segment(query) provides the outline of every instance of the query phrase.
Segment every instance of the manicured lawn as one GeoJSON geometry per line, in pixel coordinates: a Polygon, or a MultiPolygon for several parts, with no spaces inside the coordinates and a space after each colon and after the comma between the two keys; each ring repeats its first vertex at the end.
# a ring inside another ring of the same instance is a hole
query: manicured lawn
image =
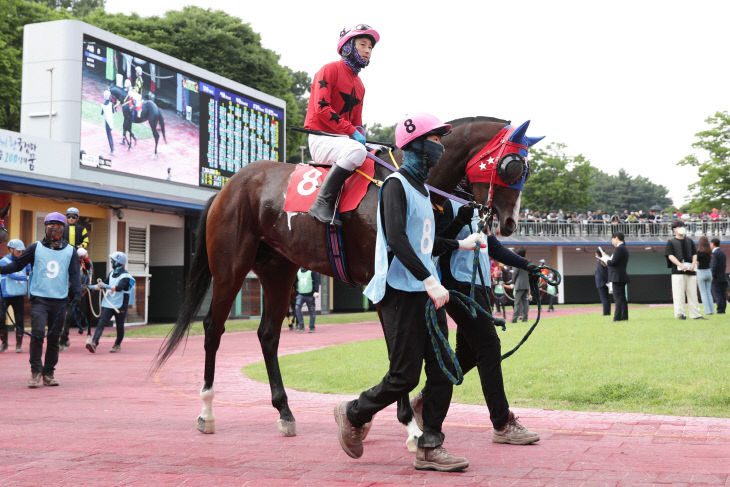
{"type": "MultiPolygon", "coordinates": [[[[503,362],[504,380],[508,398],[512,406],[593,411],[639,412],[676,415],[730,417],[730,317],[714,315],[707,320],[673,320],[671,307],[630,309],[630,322],[615,323],[597,312],[554,318],[543,318],[532,336],[520,350],[503,362]]],[[[332,393],[356,394],[378,383],[387,369],[386,347],[383,339],[338,346],[279,358],[285,385],[294,389],[332,393]]],[[[471,371],[461,386],[455,387],[454,402],[484,404],[477,372],[471,371]]],[[[507,332],[499,332],[503,351],[511,349],[523,336],[529,323],[508,325],[507,332]]],[[[267,382],[263,361],[244,367],[244,373],[257,380],[267,382]]]]}

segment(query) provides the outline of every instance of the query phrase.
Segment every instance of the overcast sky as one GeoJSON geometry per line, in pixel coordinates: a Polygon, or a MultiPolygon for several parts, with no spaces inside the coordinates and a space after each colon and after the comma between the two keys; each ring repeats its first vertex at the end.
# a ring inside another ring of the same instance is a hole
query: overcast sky
{"type": "Polygon", "coordinates": [[[676,166],[676,162],[693,151],[694,134],[708,127],[703,120],[717,111],[730,110],[730,65],[728,28],[730,1],[618,0],[610,2],[571,1],[382,1],[240,1],[106,0],[106,11],[151,16],[189,4],[221,10],[240,18],[261,35],[263,46],[280,54],[282,64],[312,76],[323,64],[337,59],[336,44],[343,26],[366,22],[378,30],[382,38],[374,50],[370,65],[360,73],[366,88],[363,116],[365,124],[393,124],[407,112],[428,111],[445,120],[474,115],[486,115],[509,119],[516,123],[531,119],[530,136],[546,135],[542,144],[564,142],[570,155],[584,154],[594,166],[614,175],[623,167],[633,176],[641,175],[667,187],[676,205],[682,204],[690,194],[686,186],[696,180],[696,169],[676,166]]]}

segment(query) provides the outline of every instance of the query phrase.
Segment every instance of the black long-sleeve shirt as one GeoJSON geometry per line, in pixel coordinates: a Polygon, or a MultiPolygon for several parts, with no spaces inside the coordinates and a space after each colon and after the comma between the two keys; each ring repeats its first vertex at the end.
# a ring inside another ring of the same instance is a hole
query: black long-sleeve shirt
{"type": "MultiPolygon", "coordinates": [[[[75,248],[74,249],[69,264],[68,273],[69,277],[70,295],[70,300],[80,299],[81,295],[80,272],[79,260],[75,248]]],[[[29,264],[33,266],[34,262],[35,252],[38,242],[34,242],[28,246],[21,256],[17,258],[14,262],[5,266],[0,266],[0,274],[9,274],[23,269],[29,264]]],[[[45,239],[39,243],[48,248],[54,250],[59,250],[64,249],[69,243],[64,241],[58,249],[53,249],[50,241],[45,239]]]]}
{"type": "MultiPolygon", "coordinates": [[[[117,291],[128,291],[131,286],[131,282],[129,278],[124,278],[119,281],[115,287],[117,291]]],[[[125,309],[128,305],[130,297],[126,292],[123,297],[123,301],[121,309],[125,309]]],[[[111,276],[117,277],[123,273],[129,272],[125,269],[121,268],[112,272],[111,276]]],[[[108,275],[102,282],[105,284],[109,285],[110,276],[108,275]]]]}
{"type": "MultiPolygon", "coordinates": [[[[411,274],[420,281],[427,279],[431,274],[423,264],[410,244],[406,232],[407,199],[404,188],[400,180],[391,177],[383,184],[380,205],[380,215],[387,243],[391,251],[389,255],[389,264],[395,255],[411,274]]],[[[433,246],[432,255],[437,256],[458,248],[458,240],[441,238],[437,233],[433,246]]],[[[413,187],[425,196],[428,192],[424,185],[413,178],[406,172],[400,172],[413,187]]]]}

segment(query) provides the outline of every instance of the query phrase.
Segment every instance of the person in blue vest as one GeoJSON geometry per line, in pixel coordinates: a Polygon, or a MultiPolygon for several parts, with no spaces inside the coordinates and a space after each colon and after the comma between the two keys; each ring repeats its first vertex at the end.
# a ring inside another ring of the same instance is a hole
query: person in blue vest
{"type": "Polygon", "coordinates": [[[128,307],[134,304],[134,290],[135,280],[126,269],[127,255],[118,251],[110,254],[110,259],[112,270],[104,281],[89,287],[89,289],[106,291],[102,303],[102,310],[93,337],[88,336],[86,346],[90,353],[95,353],[104,329],[110,322],[113,316],[115,320],[117,333],[116,340],[109,352],[116,353],[121,351],[121,344],[124,337],[124,325],[128,307]]]}
{"type": "MultiPolygon", "coordinates": [[[[23,269],[14,273],[0,276],[0,291],[2,299],[0,306],[0,354],[8,348],[8,330],[5,324],[5,318],[8,310],[12,306],[14,318],[16,338],[16,353],[21,353],[24,327],[24,299],[28,289],[28,279],[31,268],[29,264],[23,269]]],[[[26,247],[21,239],[12,239],[7,244],[9,253],[0,260],[0,265],[6,265],[11,263],[21,256],[26,247]]]]}
{"type": "MultiPolygon", "coordinates": [[[[424,185],[430,169],[437,164],[444,150],[440,137],[450,131],[451,125],[442,123],[431,114],[415,114],[396,124],[396,144],[405,151],[401,169],[387,177],[381,189],[378,208],[374,275],[363,294],[377,304],[387,344],[390,365],[387,373],[378,385],[362,392],[356,400],[340,402],[335,408],[334,415],[339,428],[338,439],[345,453],[354,459],[363,455],[362,437],[367,423],[371,422],[373,415],[400,399],[418,385],[424,360],[427,380],[424,390],[423,433],[418,441],[414,466],[418,470],[460,471],[469,466],[467,458],[452,456],[443,446],[442,426],[450,404],[453,386],[440,368],[431,344],[425,320],[425,307],[430,298],[438,309],[448,302],[449,292],[440,284],[432,256],[457,248],[472,249],[482,241],[477,233],[460,241],[443,239],[435,235],[435,223],[428,190],[424,185]]],[[[441,310],[437,313],[439,327],[444,335],[448,334],[445,314],[441,310]]]]}
{"type": "MultiPolygon", "coordinates": [[[[475,318],[457,302],[448,302],[445,310],[457,323],[456,355],[464,374],[476,367],[479,374],[483,394],[490,413],[490,419],[493,425],[492,442],[525,445],[539,441],[539,435],[521,425],[510,409],[504,387],[501,363],[501,344],[492,318],[479,313],[475,318]]],[[[541,275],[540,267],[521,256],[504,247],[494,235],[487,235],[487,247],[481,249],[474,291],[474,299],[486,310],[490,310],[488,296],[491,285],[490,257],[500,262],[527,271],[533,279],[541,275]]],[[[453,251],[438,258],[442,285],[469,296],[474,263],[474,252],[453,251]]],[[[478,211],[469,206],[451,201],[437,218],[437,234],[444,238],[466,239],[473,232],[479,219],[478,211]]],[[[421,392],[410,401],[419,427],[422,422],[423,396],[421,392]]]]}
{"type": "Polygon", "coordinates": [[[301,267],[297,273],[297,282],[296,280],[297,292],[295,310],[298,323],[298,331],[304,331],[304,323],[302,311],[303,304],[306,304],[308,309],[310,319],[309,324],[309,333],[315,333],[315,319],[316,315],[315,300],[319,295],[320,279],[320,274],[301,267]]]}
{"type": "Polygon", "coordinates": [[[58,362],[59,346],[59,337],[62,330],[66,308],[69,302],[79,302],[81,294],[79,265],[75,248],[62,238],[67,219],[62,213],[54,212],[44,217],[45,235],[42,241],[31,244],[14,262],[0,267],[0,274],[10,274],[21,270],[30,264],[32,269],[29,288],[31,307],[31,327],[30,354],[31,376],[28,382],[28,388],[38,388],[42,384],[48,386],[58,386],[59,382],[55,377],[55,368],[58,362]],[[42,360],[44,338],[47,338],[45,360],[42,360]]]}

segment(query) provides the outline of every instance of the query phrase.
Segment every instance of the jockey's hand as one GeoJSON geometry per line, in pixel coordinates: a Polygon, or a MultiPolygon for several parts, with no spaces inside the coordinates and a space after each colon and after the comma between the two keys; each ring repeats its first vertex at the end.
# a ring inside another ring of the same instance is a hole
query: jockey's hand
{"type": "Polygon", "coordinates": [[[529,263],[526,267],[526,269],[531,276],[538,276],[538,277],[542,275],[541,270],[539,266],[532,263],[529,263]]]}
{"type": "Polygon", "coordinates": [[[366,138],[364,134],[357,130],[355,130],[355,131],[350,137],[358,142],[359,142],[364,145],[366,144],[366,138]]]}
{"type": "Polygon", "coordinates": [[[445,305],[449,300],[449,293],[434,276],[430,276],[423,281],[427,293],[434,302],[436,310],[445,305]]]}
{"type": "Polygon", "coordinates": [[[482,248],[486,247],[484,240],[480,233],[473,233],[464,239],[458,241],[460,250],[474,250],[478,244],[482,248]]]}

